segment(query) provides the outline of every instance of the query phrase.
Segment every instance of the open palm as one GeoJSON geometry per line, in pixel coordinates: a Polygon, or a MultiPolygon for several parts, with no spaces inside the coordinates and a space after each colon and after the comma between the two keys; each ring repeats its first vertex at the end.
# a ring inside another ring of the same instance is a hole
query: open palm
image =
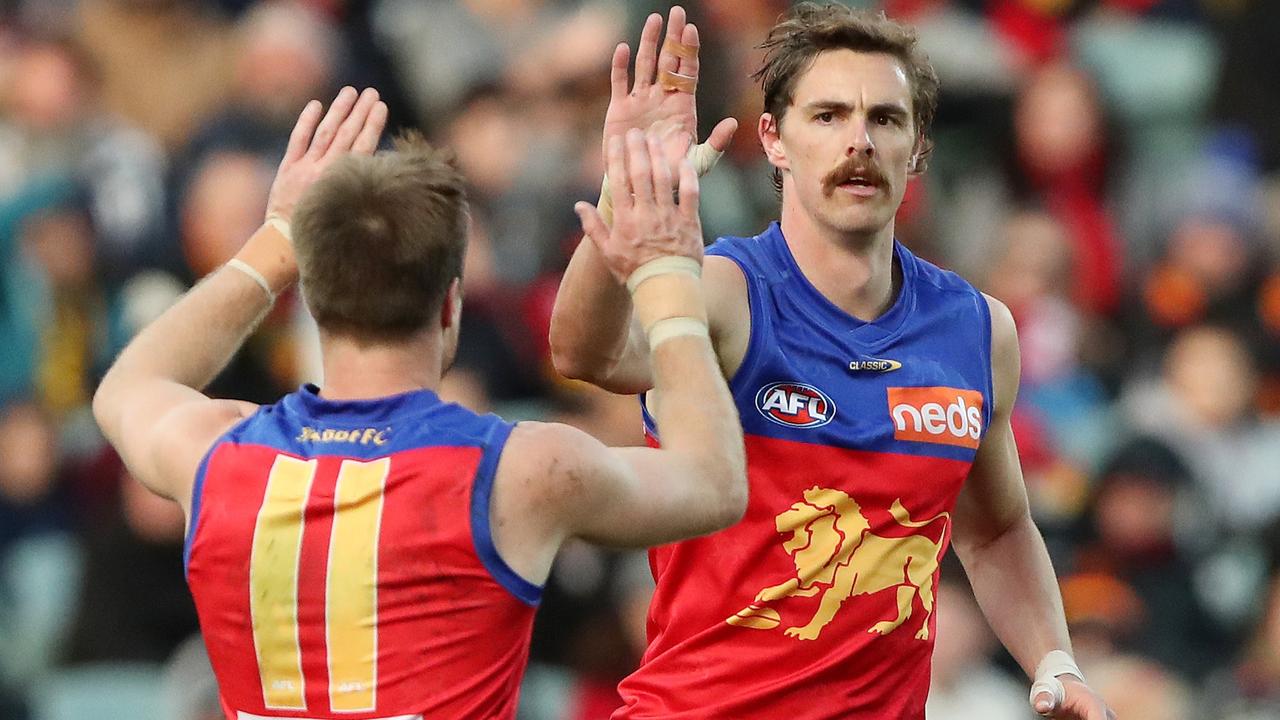
{"type": "MultiPolygon", "coordinates": [[[[611,137],[623,138],[630,129],[655,132],[661,136],[665,157],[673,174],[697,137],[696,93],[665,88],[659,77],[664,73],[676,73],[687,78],[697,78],[699,67],[698,51],[699,37],[696,26],[687,22],[683,7],[675,6],[670,10],[665,43],[659,51],[663,23],[660,15],[652,14],[646,20],[637,49],[634,84],[629,74],[630,47],[625,43],[618,44],[613,56],[611,70],[611,97],[605,120],[603,142],[606,156],[611,137]]],[[[737,127],[736,119],[728,118],[718,123],[707,139],[715,151],[724,151],[737,127]]]]}

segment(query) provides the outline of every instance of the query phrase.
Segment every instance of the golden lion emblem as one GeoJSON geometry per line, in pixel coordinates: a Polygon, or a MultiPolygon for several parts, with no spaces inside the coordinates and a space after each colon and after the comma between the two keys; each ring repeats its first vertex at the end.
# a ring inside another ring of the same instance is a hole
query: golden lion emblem
{"type": "Polygon", "coordinates": [[[872,533],[858,503],[844,492],[815,486],[804,492],[804,499],[775,517],[777,532],[792,535],[782,546],[795,562],[796,576],[759,591],[753,603],[727,620],[728,624],[756,629],[773,629],[781,622],[779,613],[767,605],[788,597],[811,597],[822,592],[820,607],[807,625],[787,628],[785,635],[806,640],[816,639],[844,602],[851,597],[896,588],[897,618],[876,623],[867,630],[884,636],[900,627],[912,614],[913,598],[919,597],[926,613],[916,638],[922,640],[929,638],[929,618],[934,607],[933,581],[942,554],[949,514],[944,512],[922,522],[913,521],[899,500],[894,501],[889,511],[901,526],[920,529],[941,518],[944,524],[936,542],[924,536],[884,537],[872,533]]]}

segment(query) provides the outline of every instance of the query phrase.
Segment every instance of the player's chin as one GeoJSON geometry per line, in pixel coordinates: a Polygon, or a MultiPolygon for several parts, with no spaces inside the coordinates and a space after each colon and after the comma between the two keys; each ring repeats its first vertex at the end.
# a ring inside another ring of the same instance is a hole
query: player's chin
{"type": "Polygon", "coordinates": [[[876,233],[886,226],[892,218],[892,214],[885,212],[882,208],[868,205],[842,209],[836,216],[833,223],[838,230],[844,233],[864,235],[876,233]]]}

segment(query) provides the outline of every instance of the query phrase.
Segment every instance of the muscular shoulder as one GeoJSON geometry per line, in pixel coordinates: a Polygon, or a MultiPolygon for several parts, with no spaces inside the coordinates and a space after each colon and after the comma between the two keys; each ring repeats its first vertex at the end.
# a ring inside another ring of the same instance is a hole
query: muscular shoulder
{"type": "Polygon", "coordinates": [[[553,523],[563,515],[563,510],[584,495],[585,487],[610,459],[607,449],[602,443],[583,431],[561,423],[521,422],[514,427],[506,443],[498,470],[501,484],[505,485],[504,491],[524,506],[543,509],[545,520],[553,523]]]}
{"type": "Polygon", "coordinates": [[[235,425],[255,412],[259,406],[242,401],[213,399],[193,402],[177,406],[164,415],[155,425],[156,429],[151,444],[153,476],[150,482],[139,477],[151,489],[175,500],[187,510],[191,490],[200,462],[216,442],[235,425]]]}
{"type": "Polygon", "coordinates": [[[991,319],[991,355],[992,371],[995,399],[995,409],[997,413],[1008,413],[1017,397],[1020,373],[1020,352],[1015,321],[1008,307],[1001,301],[984,293],[983,297],[987,303],[991,319]]]}

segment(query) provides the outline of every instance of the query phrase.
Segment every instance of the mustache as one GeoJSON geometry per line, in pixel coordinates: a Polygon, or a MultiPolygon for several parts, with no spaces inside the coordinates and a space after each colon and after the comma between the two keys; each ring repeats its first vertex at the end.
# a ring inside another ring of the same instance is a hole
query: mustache
{"type": "Polygon", "coordinates": [[[883,176],[873,161],[869,161],[858,155],[854,155],[847,158],[823,178],[822,185],[825,192],[829,194],[839,185],[855,175],[860,176],[877,185],[883,185],[885,181],[883,176]]]}

